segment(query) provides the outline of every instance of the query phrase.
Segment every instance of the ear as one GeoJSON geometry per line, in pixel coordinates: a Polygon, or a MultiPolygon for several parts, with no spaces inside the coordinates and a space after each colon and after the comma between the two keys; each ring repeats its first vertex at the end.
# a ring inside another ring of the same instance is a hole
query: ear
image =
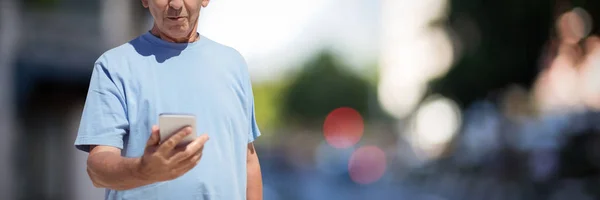
{"type": "Polygon", "coordinates": [[[148,0],[141,0],[142,4],[144,8],[148,8],[149,7],[148,0]]]}
{"type": "Polygon", "coordinates": [[[205,7],[203,8],[207,7],[210,1],[211,0],[201,0],[202,2],[201,3],[202,7],[205,7]]]}

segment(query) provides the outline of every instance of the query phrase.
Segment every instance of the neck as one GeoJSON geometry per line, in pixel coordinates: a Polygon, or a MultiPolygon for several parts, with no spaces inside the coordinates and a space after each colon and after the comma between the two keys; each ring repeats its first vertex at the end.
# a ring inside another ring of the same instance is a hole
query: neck
{"type": "Polygon", "coordinates": [[[167,35],[160,31],[156,25],[155,23],[153,27],[150,31],[150,33],[159,38],[168,42],[177,43],[191,43],[197,41],[199,38],[197,32],[197,25],[193,27],[193,28],[187,36],[179,38],[174,38],[167,35]]]}

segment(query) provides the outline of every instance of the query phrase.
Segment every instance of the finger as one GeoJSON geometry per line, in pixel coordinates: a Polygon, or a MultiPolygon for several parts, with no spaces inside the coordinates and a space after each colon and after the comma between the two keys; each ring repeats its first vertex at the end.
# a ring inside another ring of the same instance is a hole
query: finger
{"type": "Polygon", "coordinates": [[[196,139],[191,143],[187,145],[185,151],[179,152],[170,158],[170,161],[173,162],[177,163],[185,160],[190,158],[191,157],[200,153],[203,149],[204,145],[208,140],[208,135],[205,134],[196,139]]]}
{"type": "Polygon", "coordinates": [[[186,150],[186,146],[184,145],[178,145],[170,152],[169,157],[170,158],[177,154],[177,153],[184,152],[186,150]]]}
{"type": "Polygon", "coordinates": [[[189,159],[187,162],[182,162],[181,165],[177,166],[174,170],[177,174],[183,174],[192,169],[199,163],[202,157],[202,154],[197,154],[189,159]]]}
{"type": "MultiPolygon", "coordinates": [[[[190,147],[186,146],[178,146],[174,148],[175,149],[171,151],[169,155],[169,161],[174,163],[178,163],[179,162],[184,161],[197,154],[202,152],[204,148],[204,145],[202,145],[199,150],[196,150],[196,152],[192,152],[193,150],[191,146],[190,147]]],[[[190,143],[189,143],[190,145],[192,144],[190,143]]]]}
{"type": "MultiPolygon", "coordinates": [[[[179,143],[170,153],[169,158],[170,158],[177,154],[181,152],[183,152],[192,147],[193,146],[189,146],[195,141],[197,140],[199,141],[204,140],[206,139],[201,137],[209,137],[207,136],[200,136],[200,137],[195,139],[195,140],[185,143],[179,143]]],[[[199,151],[200,153],[204,147],[202,146],[199,151]]],[[[204,144],[206,142],[205,140],[204,144]]],[[[172,160],[174,160],[173,158],[172,160]]]]}
{"type": "Polygon", "coordinates": [[[160,140],[159,130],[158,126],[154,125],[153,127],[152,125],[151,133],[150,137],[147,142],[147,146],[155,146],[159,144],[160,140]]]}
{"type": "Polygon", "coordinates": [[[166,155],[172,150],[187,136],[192,133],[191,127],[186,127],[182,129],[181,129],[174,135],[170,137],[165,142],[161,144],[158,150],[160,152],[166,155]]]}
{"type": "Polygon", "coordinates": [[[209,137],[207,134],[202,134],[201,136],[195,139],[196,142],[197,140],[199,144],[203,146],[210,138],[209,137]]]}

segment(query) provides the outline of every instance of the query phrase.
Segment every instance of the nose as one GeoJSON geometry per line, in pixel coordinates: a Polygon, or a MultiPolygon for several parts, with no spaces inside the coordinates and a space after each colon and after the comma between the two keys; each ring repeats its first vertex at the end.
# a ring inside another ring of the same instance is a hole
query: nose
{"type": "Polygon", "coordinates": [[[169,6],[175,10],[181,10],[183,6],[183,0],[170,0],[169,2],[169,6]]]}

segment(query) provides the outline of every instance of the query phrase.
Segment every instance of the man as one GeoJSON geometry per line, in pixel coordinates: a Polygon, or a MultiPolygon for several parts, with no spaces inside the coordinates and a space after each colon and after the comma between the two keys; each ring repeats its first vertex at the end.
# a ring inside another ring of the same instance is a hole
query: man
{"type": "Polygon", "coordinates": [[[209,5],[209,0],[142,0],[143,7],[148,8],[154,19],[154,24],[151,30],[128,43],[107,51],[95,63],[78,134],[75,145],[78,149],[89,152],[87,172],[96,187],[107,188],[106,199],[174,199],[178,200],[197,199],[207,200],[218,199],[230,200],[249,199],[262,199],[262,182],[259,161],[252,142],[260,135],[254,116],[254,106],[250,80],[244,59],[236,50],[219,44],[197,33],[197,23],[201,9],[209,5]],[[191,131],[188,127],[176,133],[165,142],[159,144],[157,118],[160,113],[191,113],[197,117],[197,133],[205,133],[192,142],[183,147],[176,145],[191,131]]]}
{"type": "Polygon", "coordinates": [[[582,102],[579,93],[580,87],[578,67],[583,57],[583,52],[579,44],[585,34],[583,24],[583,20],[576,12],[570,11],[559,17],[556,24],[557,37],[557,54],[551,60],[548,67],[541,72],[534,86],[534,95],[540,111],[545,114],[572,112],[581,109],[582,102]]]}

